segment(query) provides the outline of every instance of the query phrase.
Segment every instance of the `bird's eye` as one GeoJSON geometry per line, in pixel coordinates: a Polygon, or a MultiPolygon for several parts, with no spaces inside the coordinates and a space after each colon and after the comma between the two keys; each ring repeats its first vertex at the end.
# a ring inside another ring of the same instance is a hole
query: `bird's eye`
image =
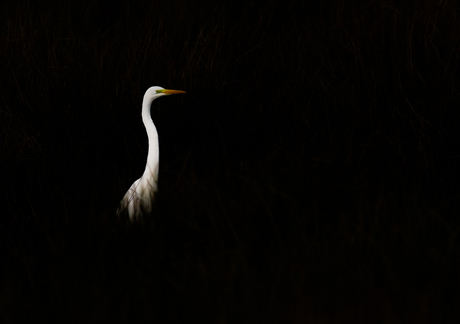
{"type": "Polygon", "coordinates": [[[164,91],[160,89],[161,90],[156,90],[156,93],[162,93],[164,91]]]}

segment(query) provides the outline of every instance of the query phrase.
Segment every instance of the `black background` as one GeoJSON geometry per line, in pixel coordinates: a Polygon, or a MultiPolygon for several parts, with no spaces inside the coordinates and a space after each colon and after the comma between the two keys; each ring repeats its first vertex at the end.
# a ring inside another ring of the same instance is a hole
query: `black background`
{"type": "Polygon", "coordinates": [[[42,320],[73,322],[280,322],[304,323],[455,322],[459,316],[459,173],[460,169],[458,63],[460,36],[457,2],[422,1],[397,2],[353,1],[251,1],[247,2],[141,1],[71,1],[38,5],[27,1],[2,5],[0,79],[1,266],[0,315],[4,323],[42,320]],[[121,224],[114,215],[118,204],[131,183],[143,173],[147,151],[147,137],[140,117],[142,96],[147,88],[154,85],[187,91],[186,95],[162,98],[152,104],[152,116],[159,132],[160,148],[159,191],[152,214],[141,224],[121,224]]]}

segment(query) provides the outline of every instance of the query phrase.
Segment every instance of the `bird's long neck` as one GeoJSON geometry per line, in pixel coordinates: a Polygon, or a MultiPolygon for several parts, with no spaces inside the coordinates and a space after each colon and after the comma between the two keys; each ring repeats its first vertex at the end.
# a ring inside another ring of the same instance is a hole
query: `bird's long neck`
{"type": "Polygon", "coordinates": [[[150,111],[151,105],[153,100],[147,100],[144,98],[142,110],[142,116],[143,122],[147,132],[148,138],[148,145],[149,143],[148,151],[147,164],[144,173],[143,177],[150,179],[152,175],[156,183],[158,178],[159,158],[159,147],[158,134],[155,126],[152,120],[150,111]]]}

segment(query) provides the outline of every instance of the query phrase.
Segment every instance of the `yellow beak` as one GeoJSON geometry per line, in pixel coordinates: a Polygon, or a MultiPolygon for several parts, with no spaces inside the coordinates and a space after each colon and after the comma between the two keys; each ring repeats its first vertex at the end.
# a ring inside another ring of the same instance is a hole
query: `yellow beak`
{"type": "Polygon", "coordinates": [[[167,94],[165,95],[180,94],[184,94],[187,92],[180,90],[164,89],[162,90],[161,91],[161,92],[167,94]]]}

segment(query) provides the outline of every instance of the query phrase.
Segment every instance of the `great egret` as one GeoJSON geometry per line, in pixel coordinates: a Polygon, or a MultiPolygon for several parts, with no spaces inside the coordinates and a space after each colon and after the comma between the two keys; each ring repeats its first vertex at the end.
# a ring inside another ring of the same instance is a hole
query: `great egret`
{"type": "Polygon", "coordinates": [[[124,196],[117,211],[117,215],[122,214],[126,209],[131,221],[140,219],[144,213],[150,213],[155,192],[157,191],[157,186],[159,167],[159,149],[158,134],[151,117],[150,110],[152,102],[159,97],[174,94],[182,94],[186,91],[166,89],[157,86],[153,86],[148,89],[144,95],[142,106],[142,119],[148,135],[148,152],[146,168],[141,178],[135,181],[124,196]]]}

